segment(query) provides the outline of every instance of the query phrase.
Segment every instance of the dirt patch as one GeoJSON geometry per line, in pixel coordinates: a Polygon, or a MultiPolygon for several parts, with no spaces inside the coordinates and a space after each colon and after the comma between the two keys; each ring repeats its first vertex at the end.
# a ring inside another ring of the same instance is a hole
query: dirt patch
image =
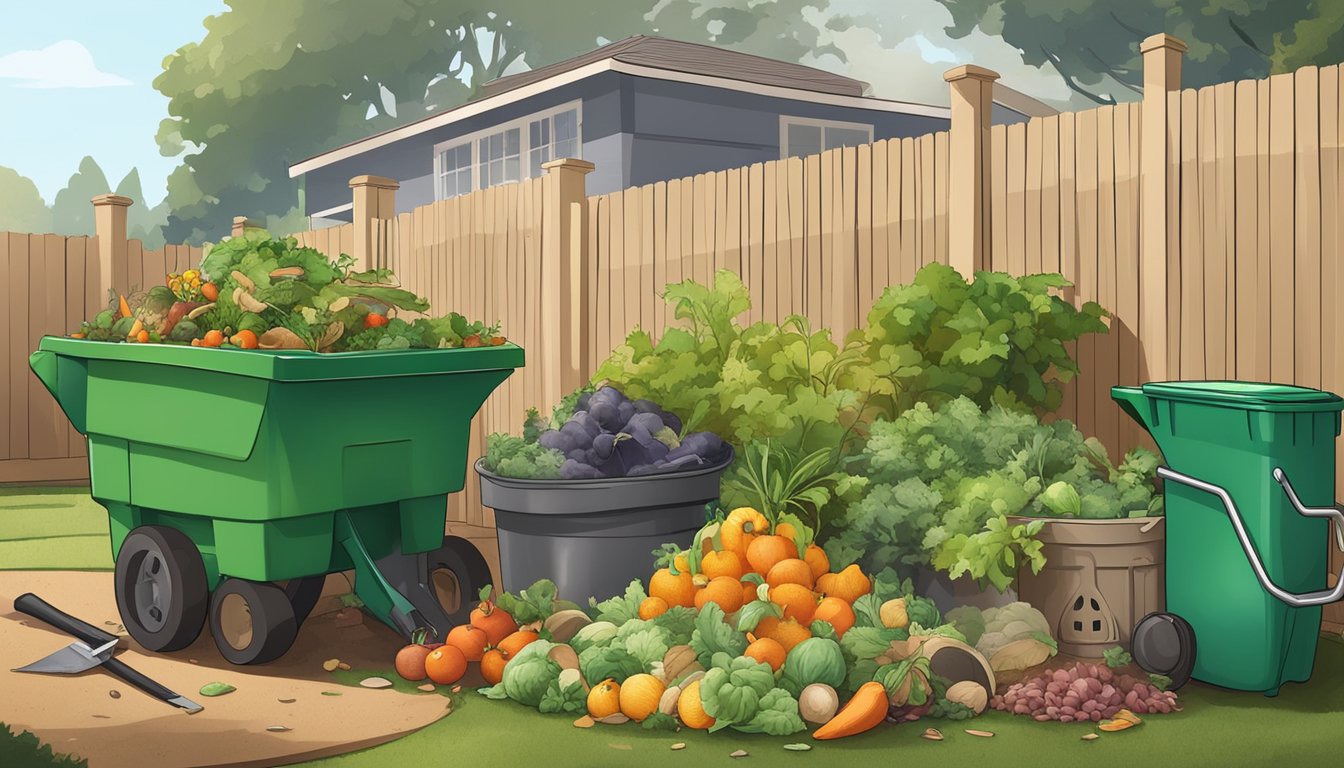
{"type": "Polygon", "coordinates": [[[390,674],[390,661],[403,641],[389,629],[355,609],[343,608],[337,596],[346,587],[341,576],[330,577],[323,599],[302,628],[292,649],[280,660],[261,666],[237,667],[220,658],[207,628],[191,647],[168,655],[147,652],[116,626],[120,623],[110,573],[0,571],[0,720],[36,734],[59,752],[76,753],[94,768],[126,766],[234,766],[277,765],[349,752],[387,742],[419,729],[448,714],[448,698],[439,694],[366,689],[344,685],[322,667],[324,659],[338,658],[352,667],[352,673],[390,674]],[[96,669],[74,676],[14,673],[11,669],[34,661],[71,642],[73,638],[12,609],[14,597],[31,591],[64,611],[124,638],[116,657],[155,680],[205,707],[193,716],[145,694],[108,673],[96,669]],[[198,695],[202,685],[218,681],[235,686],[235,692],[212,698],[198,695]]]}

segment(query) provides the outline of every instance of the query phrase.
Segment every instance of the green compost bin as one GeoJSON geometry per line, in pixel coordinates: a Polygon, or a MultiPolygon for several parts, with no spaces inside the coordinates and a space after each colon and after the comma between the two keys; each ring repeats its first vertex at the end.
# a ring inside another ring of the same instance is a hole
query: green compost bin
{"type": "Polygon", "coordinates": [[[485,400],[524,360],[523,350],[512,343],[493,347],[319,354],[303,350],[270,351],[111,343],[45,336],[29,365],[56,399],[77,430],[87,436],[92,496],[109,511],[114,556],[131,530],[151,524],[184,532],[200,553],[211,591],[224,576],[262,582],[284,581],[356,568],[358,594],[376,615],[390,623],[392,608],[410,608],[383,579],[373,562],[392,553],[424,553],[444,544],[446,496],[464,487],[470,422],[485,400]]]}
{"type": "Polygon", "coordinates": [[[1164,479],[1166,520],[1166,612],[1186,621],[1193,632],[1191,678],[1226,688],[1275,694],[1283,683],[1308,681],[1312,671],[1323,604],[1339,599],[1342,589],[1327,590],[1328,517],[1344,520],[1333,507],[1335,480],[1335,439],[1340,433],[1343,400],[1332,393],[1294,386],[1226,381],[1190,381],[1113,387],[1112,398],[1151,433],[1166,461],[1158,473],[1164,479]]]}

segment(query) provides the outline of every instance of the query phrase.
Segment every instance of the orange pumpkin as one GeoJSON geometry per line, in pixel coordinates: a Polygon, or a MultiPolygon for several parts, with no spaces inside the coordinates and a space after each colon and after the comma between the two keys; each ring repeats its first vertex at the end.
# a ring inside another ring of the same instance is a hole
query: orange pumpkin
{"type": "Polygon", "coordinates": [[[710,602],[717,603],[723,610],[725,614],[734,613],[742,607],[743,592],[740,588],[740,583],[735,577],[721,576],[711,580],[707,586],[696,593],[694,600],[695,608],[701,609],[710,602]]]}
{"type": "Polygon", "coordinates": [[[639,618],[645,620],[649,620],[661,615],[667,611],[669,607],[668,603],[664,599],[657,597],[646,597],[640,604],[638,612],[639,618]]]}
{"type": "Polygon", "coordinates": [[[816,595],[808,587],[798,584],[786,583],[772,588],[769,593],[770,601],[783,608],[784,618],[793,619],[805,626],[810,625],[819,604],[816,595]]]}
{"type": "Polygon", "coordinates": [[[781,561],[797,557],[796,545],[790,540],[778,535],[766,535],[755,538],[750,544],[747,551],[747,560],[752,571],[764,575],[768,573],[772,567],[781,561]]]}
{"type": "Polygon", "coordinates": [[[519,630],[511,634],[498,644],[498,648],[503,654],[506,661],[516,656],[523,648],[539,639],[538,633],[528,630],[519,630]]]}
{"type": "Polygon", "coordinates": [[[620,712],[636,722],[642,721],[658,710],[658,706],[665,689],[665,685],[662,680],[649,674],[637,674],[628,678],[620,686],[618,695],[620,712]]]}
{"type": "Polygon", "coordinates": [[[722,551],[711,551],[702,558],[700,566],[702,574],[711,579],[724,576],[740,579],[743,574],[743,561],[736,552],[729,550],[722,551]]]}
{"type": "Polygon", "coordinates": [[[754,538],[769,531],[769,522],[761,512],[749,507],[740,507],[731,511],[719,529],[720,540],[724,550],[735,552],[741,558],[745,559],[749,546],[754,538]]]}
{"type": "Polygon", "coordinates": [[[650,579],[648,593],[652,597],[658,597],[665,601],[669,606],[693,607],[695,603],[695,587],[691,573],[687,570],[681,570],[676,576],[667,568],[657,570],[650,579]]]}
{"type": "Polygon", "coordinates": [[[705,712],[700,695],[700,681],[697,680],[683,688],[677,703],[677,713],[683,724],[692,729],[706,730],[714,725],[715,719],[705,712]]]}
{"type": "Polygon", "coordinates": [[[480,603],[478,607],[471,612],[470,619],[471,625],[483,631],[491,645],[498,645],[504,638],[518,630],[516,622],[507,612],[497,607],[489,599],[480,603]]]}
{"type": "Polygon", "coordinates": [[[607,717],[621,711],[620,704],[620,696],[621,686],[612,679],[607,679],[592,688],[589,692],[587,699],[587,709],[590,716],[596,719],[607,717]]]}
{"type": "Polygon", "coordinates": [[[811,569],[814,581],[821,578],[825,574],[829,573],[830,569],[829,559],[824,550],[815,544],[809,544],[805,551],[803,558],[807,563],[811,569]]]}
{"type": "Polygon", "coordinates": [[[837,597],[851,604],[860,597],[871,591],[871,582],[868,577],[864,575],[857,564],[852,564],[838,573],[826,575],[818,579],[817,588],[827,595],[837,597]]]}
{"type": "Polygon", "coordinates": [[[781,643],[771,638],[759,638],[748,645],[743,655],[769,665],[773,671],[777,671],[783,666],[787,653],[781,643]]]}
{"type": "Polygon", "coordinates": [[[498,684],[502,679],[504,668],[507,662],[506,657],[497,649],[490,649],[483,654],[480,664],[481,675],[486,682],[492,685],[498,684]]]}
{"type": "Polygon", "coordinates": [[[826,621],[832,625],[838,637],[842,637],[846,631],[854,625],[856,617],[852,607],[849,603],[838,597],[830,596],[821,600],[813,616],[814,620],[826,621]]]}
{"type": "Polygon", "coordinates": [[[779,561],[769,569],[765,577],[766,583],[773,587],[785,584],[794,584],[803,586],[809,589],[813,586],[813,578],[810,566],[803,559],[793,558],[788,558],[779,561]]]}

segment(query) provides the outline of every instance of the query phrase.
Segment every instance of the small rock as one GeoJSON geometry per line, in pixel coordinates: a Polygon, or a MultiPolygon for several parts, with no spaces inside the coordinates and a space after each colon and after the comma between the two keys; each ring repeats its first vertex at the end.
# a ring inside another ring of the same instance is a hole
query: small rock
{"type": "Polygon", "coordinates": [[[965,732],[969,735],[986,738],[994,737],[995,733],[986,731],[970,729],[966,729],[965,732]]]}
{"type": "Polygon", "coordinates": [[[340,663],[339,659],[332,658],[334,659],[329,659],[323,662],[323,667],[325,671],[332,672],[336,670],[340,663]]]}
{"type": "Polygon", "coordinates": [[[360,681],[360,686],[373,689],[382,689],[391,687],[393,683],[385,678],[375,676],[366,678],[360,681]]]}
{"type": "Polygon", "coordinates": [[[1096,740],[1100,738],[1098,734],[1094,733],[1090,733],[1081,737],[1082,740],[1087,741],[1092,741],[1096,740]]]}
{"type": "Polygon", "coordinates": [[[928,740],[938,741],[942,741],[944,738],[943,734],[938,730],[934,728],[928,728],[923,732],[922,737],[928,740]]]}
{"type": "Polygon", "coordinates": [[[735,758],[740,758],[748,756],[750,754],[746,751],[740,749],[730,753],[730,757],[735,758]]]}
{"type": "Polygon", "coordinates": [[[122,696],[119,691],[115,689],[109,690],[109,696],[113,699],[118,699],[122,696]]]}
{"type": "Polygon", "coordinates": [[[194,664],[199,664],[198,660],[193,658],[189,658],[189,663],[194,664]]]}
{"type": "Polygon", "coordinates": [[[270,732],[284,732],[292,730],[285,726],[281,725],[274,725],[266,727],[266,730],[270,732]]]}
{"type": "Polygon", "coordinates": [[[686,748],[686,743],[682,742],[678,742],[671,745],[670,749],[675,751],[676,750],[682,750],[686,748]]]}
{"type": "Polygon", "coordinates": [[[282,698],[277,701],[286,704],[295,703],[296,699],[292,698],[282,698]]]}
{"type": "Polygon", "coordinates": [[[428,683],[417,686],[417,690],[425,692],[434,692],[436,689],[435,685],[431,683],[428,683]]]}
{"type": "Polygon", "coordinates": [[[612,743],[607,745],[608,747],[616,750],[620,750],[627,751],[632,750],[632,746],[628,744],[616,744],[612,743]]]}
{"type": "Polygon", "coordinates": [[[594,719],[591,717],[586,715],[579,718],[574,721],[573,726],[579,728],[590,728],[594,727],[595,723],[594,719]]]}
{"type": "Polygon", "coordinates": [[[460,693],[461,689],[461,685],[456,685],[451,688],[451,692],[455,694],[460,693]]]}
{"type": "Polygon", "coordinates": [[[352,668],[349,664],[344,662],[340,662],[337,666],[340,670],[344,671],[348,671],[352,668]]]}

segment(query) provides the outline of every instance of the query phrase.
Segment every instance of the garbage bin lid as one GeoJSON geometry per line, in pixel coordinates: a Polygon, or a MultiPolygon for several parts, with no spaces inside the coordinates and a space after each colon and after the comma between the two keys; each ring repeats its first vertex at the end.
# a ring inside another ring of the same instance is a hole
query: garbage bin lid
{"type": "Polygon", "coordinates": [[[1180,382],[1160,382],[1144,384],[1142,388],[1145,394],[1156,398],[1201,403],[1252,410],[1275,411],[1336,411],[1344,409],[1344,399],[1332,393],[1316,389],[1280,384],[1233,381],[1184,381],[1180,382]]]}

